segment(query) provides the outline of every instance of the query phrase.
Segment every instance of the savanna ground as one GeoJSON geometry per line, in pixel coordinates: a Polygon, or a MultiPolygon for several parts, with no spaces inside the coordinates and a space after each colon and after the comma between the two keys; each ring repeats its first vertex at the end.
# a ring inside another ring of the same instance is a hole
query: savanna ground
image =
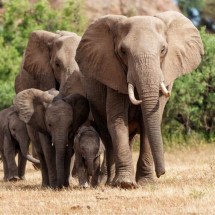
{"type": "MultiPolygon", "coordinates": [[[[165,156],[166,164],[166,174],[162,177],[154,184],[149,184],[144,187],[132,190],[126,190],[117,188],[103,187],[96,189],[92,189],[82,190],[77,187],[77,181],[72,179],[73,184],[70,189],[59,191],[55,191],[48,189],[42,189],[40,186],[41,181],[40,172],[34,170],[31,164],[28,163],[26,175],[27,180],[14,183],[0,181],[0,214],[133,214],[211,214],[215,214],[215,144],[209,144],[207,145],[195,146],[187,148],[172,149],[166,150],[165,156]]],[[[2,163],[0,165],[0,178],[3,178],[2,163]]],[[[133,160],[137,160],[138,152],[133,153],[133,160]]]]}

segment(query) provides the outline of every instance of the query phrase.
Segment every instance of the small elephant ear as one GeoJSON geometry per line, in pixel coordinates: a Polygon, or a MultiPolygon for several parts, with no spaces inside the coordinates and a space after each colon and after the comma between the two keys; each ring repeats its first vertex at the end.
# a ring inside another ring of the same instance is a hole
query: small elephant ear
{"type": "Polygon", "coordinates": [[[185,16],[178,12],[171,11],[167,11],[154,16],[160,19],[165,23],[166,27],[166,32],[168,47],[168,51],[163,62],[162,66],[162,70],[164,74],[165,84],[168,85],[174,81],[178,77],[190,72],[198,67],[201,61],[201,58],[204,53],[204,49],[199,32],[189,19],[185,17],[185,16]]]}
{"type": "Polygon", "coordinates": [[[72,107],[73,113],[72,133],[73,138],[78,129],[88,118],[90,109],[88,100],[83,96],[79,94],[72,94],[74,95],[70,95],[63,98],[62,100],[67,103],[72,107]]]}
{"type": "Polygon", "coordinates": [[[33,79],[39,80],[40,88],[42,90],[45,85],[46,89],[43,90],[45,90],[55,86],[55,81],[54,76],[50,62],[50,44],[52,44],[56,38],[60,37],[60,35],[46,31],[42,30],[39,30],[32,32],[29,37],[28,43],[26,48],[24,56],[24,60],[22,64],[22,69],[35,78],[33,79]]]}
{"type": "Polygon", "coordinates": [[[45,115],[44,117],[45,112],[46,104],[51,102],[53,100],[54,96],[55,95],[50,95],[48,91],[43,91],[36,89],[31,88],[20,92],[17,94],[14,100],[14,106],[16,110],[18,113],[20,119],[26,123],[28,123],[34,118],[35,123],[37,123],[37,125],[32,125],[32,127],[38,126],[36,127],[40,128],[45,129],[45,121],[44,123],[45,115]]]}
{"type": "Polygon", "coordinates": [[[103,143],[101,139],[102,138],[99,138],[100,142],[99,140],[99,149],[97,155],[98,156],[100,156],[105,150],[104,144],[103,143]]]}
{"type": "Polygon", "coordinates": [[[122,93],[127,94],[127,82],[125,73],[116,55],[115,50],[114,39],[118,36],[116,32],[117,26],[119,26],[122,21],[126,19],[126,16],[114,15],[108,15],[98,19],[88,27],[83,36],[77,50],[76,55],[76,60],[79,66],[80,70],[84,76],[95,79],[107,86],[122,93]]]}

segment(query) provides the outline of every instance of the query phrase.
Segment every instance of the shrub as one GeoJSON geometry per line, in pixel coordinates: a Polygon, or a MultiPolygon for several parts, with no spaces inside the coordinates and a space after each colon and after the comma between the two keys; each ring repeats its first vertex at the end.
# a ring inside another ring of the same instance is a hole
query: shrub
{"type": "Polygon", "coordinates": [[[163,125],[163,131],[166,141],[180,141],[188,141],[189,137],[197,136],[195,133],[198,133],[198,138],[202,138],[213,141],[215,138],[215,44],[215,35],[206,34],[204,28],[201,31],[201,36],[204,44],[205,54],[201,63],[199,67],[195,71],[190,74],[183,77],[175,81],[172,95],[166,107],[164,116],[163,125]]]}

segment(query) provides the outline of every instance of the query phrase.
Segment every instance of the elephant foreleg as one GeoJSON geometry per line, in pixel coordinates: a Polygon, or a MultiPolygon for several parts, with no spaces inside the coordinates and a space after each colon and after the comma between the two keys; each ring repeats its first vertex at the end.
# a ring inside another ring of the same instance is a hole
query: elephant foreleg
{"type": "Polygon", "coordinates": [[[102,172],[104,173],[103,178],[106,182],[107,185],[111,184],[115,174],[114,154],[113,149],[111,137],[108,130],[107,126],[106,113],[106,86],[105,86],[98,82],[92,79],[90,79],[85,82],[85,86],[87,90],[87,96],[90,103],[90,107],[97,129],[99,132],[101,138],[105,146],[106,151],[105,149],[106,158],[105,163],[104,163],[102,172]]]}
{"type": "Polygon", "coordinates": [[[44,160],[46,165],[48,177],[49,182],[49,186],[53,188],[56,188],[57,186],[57,176],[55,154],[55,150],[54,146],[52,146],[51,138],[41,133],[39,133],[39,137],[41,142],[42,149],[44,156],[44,160]]]}
{"type": "Polygon", "coordinates": [[[148,139],[145,131],[143,126],[141,124],[140,141],[140,151],[138,160],[137,165],[136,176],[136,180],[138,184],[143,185],[149,182],[153,182],[153,161],[151,153],[151,151],[148,139]]]}
{"type": "Polygon", "coordinates": [[[69,185],[69,180],[71,169],[70,170],[71,163],[71,159],[74,153],[74,151],[73,151],[71,146],[67,146],[67,149],[65,155],[65,164],[64,162],[65,172],[64,187],[68,187],[69,185]]]}
{"type": "Polygon", "coordinates": [[[7,181],[9,178],[9,171],[5,156],[4,157],[4,153],[1,153],[1,156],[3,164],[4,175],[3,180],[7,181]]]}
{"type": "Polygon", "coordinates": [[[108,127],[112,140],[115,158],[116,174],[113,183],[114,186],[120,186],[126,188],[135,187],[136,185],[134,178],[132,174],[132,155],[129,147],[129,143],[128,120],[128,99],[126,95],[117,92],[109,88],[108,87],[107,93],[106,110],[108,127]]]}
{"type": "Polygon", "coordinates": [[[4,138],[4,153],[6,160],[8,168],[9,174],[8,180],[11,181],[17,181],[19,179],[18,174],[18,169],[17,165],[15,161],[16,152],[15,150],[15,146],[13,142],[6,136],[4,138]]]}
{"type": "Polygon", "coordinates": [[[18,175],[21,180],[24,180],[25,178],[25,173],[27,160],[22,154],[20,150],[18,153],[18,175]]]}
{"type": "Polygon", "coordinates": [[[28,133],[33,145],[38,157],[40,161],[40,165],[42,177],[42,186],[45,187],[49,186],[48,170],[47,167],[44,155],[42,149],[41,142],[39,137],[39,133],[34,129],[31,126],[27,125],[27,127],[28,133]]]}

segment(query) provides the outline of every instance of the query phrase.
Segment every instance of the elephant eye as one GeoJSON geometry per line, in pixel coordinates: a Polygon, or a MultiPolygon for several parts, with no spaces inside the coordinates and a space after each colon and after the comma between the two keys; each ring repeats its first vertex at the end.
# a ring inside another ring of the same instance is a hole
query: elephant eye
{"type": "Polygon", "coordinates": [[[161,56],[164,56],[166,54],[167,50],[167,49],[164,45],[161,50],[161,56]]]}
{"type": "Polygon", "coordinates": [[[126,53],[125,49],[123,48],[121,48],[121,51],[124,56],[126,53]]]}
{"type": "Polygon", "coordinates": [[[51,124],[49,122],[48,127],[51,127],[51,124]]]}
{"type": "Polygon", "coordinates": [[[55,64],[58,69],[60,66],[60,65],[57,61],[55,64]]]}

